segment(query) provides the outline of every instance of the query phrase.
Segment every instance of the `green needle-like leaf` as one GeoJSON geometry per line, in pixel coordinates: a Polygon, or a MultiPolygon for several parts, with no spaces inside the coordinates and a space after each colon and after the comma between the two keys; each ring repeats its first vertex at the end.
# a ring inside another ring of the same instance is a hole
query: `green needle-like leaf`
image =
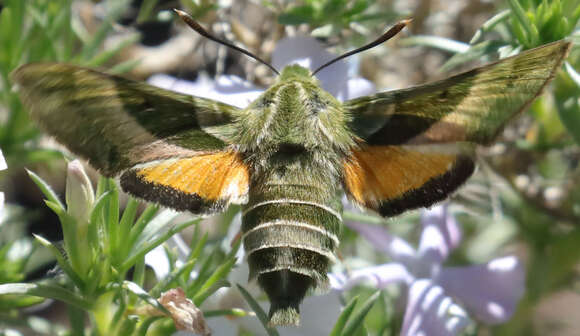
{"type": "Polygon", "coordinates": [[[91,309],[92,303],[82,298],[77,294],[57,285],[40,283],[10,283],[0,285],[0,295],[13,294],[29,295],[55,299],[78,307],[85,310],[91,309]]]}
{"type": "Polygon", "coordinates": [[[26,170],[28,174],[35,184],[40,188],[42,192],[48,200],[57,205],[59,209],[62,209],[62,211],[65,211],[65,208],[59,198],[53,190],[48,183],[47,183],[35,173],[29,170],[26,170]]]}
{"type": "Polygon", "coordinates": [[[351,300],[343,310],[337,320],[334,327],[329,335],[330,336],[337,336],[341,335],[342,331],[343,330],[353,311],[358,301],[359,297],[355,295],[355,297],[351,299],[351,300]]]}
{"type": "Polygon", "coordinates": [[[380,294],[380,291],[378,291],[370,297],[363,305],[361,309],[356,313],[354,315],[348,322],[341,335],[344,336],[354,335],[356,331],[362,324],[364,319],[376,301],[380,294]]]}
{"type": "Polygon", "coordinates": [[[276,329],[271,327],[268,325],[269,321],[268,317],[264,310],[260,306],[246,289],[237,283],[237,287],[244,298],[249,305],[256,314],[256,315],[262,324],[264,328],[269,336],[280,336],[276,329]]]}

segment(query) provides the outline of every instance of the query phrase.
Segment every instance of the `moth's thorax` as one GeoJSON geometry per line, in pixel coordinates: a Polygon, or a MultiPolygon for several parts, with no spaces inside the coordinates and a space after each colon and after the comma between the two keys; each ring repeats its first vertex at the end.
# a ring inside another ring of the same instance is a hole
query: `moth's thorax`
{"type": "Polygon", "coordinates": [[[266,158],[275,155],[299,155],[303,152],[311,152],[315,151],[327,153],[331,155],[342,152],[346,152],[353,144],[352,136],[346,126],[350,120],[350,116],[346,113],[341,103],[330,94],[321,88],[317,79],[311,76],[308,69],[293,64],[283,69],[276,82],[247,108],[244,111],[239,121],[239,130],[236,141],[239,145],[241,151],[266,158]]]}

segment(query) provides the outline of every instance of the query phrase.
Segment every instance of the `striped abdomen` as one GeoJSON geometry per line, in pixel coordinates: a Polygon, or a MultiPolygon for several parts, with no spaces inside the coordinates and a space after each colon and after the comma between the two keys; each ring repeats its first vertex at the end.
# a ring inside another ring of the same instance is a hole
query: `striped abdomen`
{"type": "Polygon", "coordinates": [[[310,186],[292,185],[262,185],[259,191],[251,193],[249,201],[244,210],[242,231],[244,244],[250,269],[250,279],[257,278],[258,282],[270,299],[270,322],[275,325],[299,324],[298,307],[308,290],[327,287],[327,271],[334,258],[334,252],[338,245],[338,237],[341,221],[340,211],[341,211],[340,199],[333,193],[310,186]]]}

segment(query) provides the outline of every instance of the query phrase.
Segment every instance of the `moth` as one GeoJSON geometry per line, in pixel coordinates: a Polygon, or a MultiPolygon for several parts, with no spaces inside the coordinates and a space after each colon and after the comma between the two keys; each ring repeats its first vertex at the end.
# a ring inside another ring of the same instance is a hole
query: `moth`
{"type": "MultiPolygon", "coordinates": [[[[338,60],[388,40],[408,23],[403,20],[374,42],[339,57],[313,72],[298,65],[290,65],[281,70],[274,84],[246,108],[242,109],[208,99],[175,93],[124,78],[73,65],[44,63],[24,65],[11,75],[32,118],[46,131],[106,176],[119,176],[122,189],[135,196],[178,210],[207,215],[222,211],[231,203],[243,204],[242,238],[250,269],[250,279],[256,279],[271,301],[269,316],[271,325],[299,325],[299,304],[308,292],[327,287],[327,272],[335,257],[342,220],[341,196],[345,193],[352,202],[386,217],[398,215],[406,210],[429,206],[453,193],[474,171],[474,146],[491,144],[507,122],[529,105],[553,77],[570,48],[570,42],[558,41],[440,81],[400,90],[379,93],[341,103],[321,88],[314,74],[338,60]]],[[[248,52],[210,35],[186,14],[178,11],[179,15],[200,34],[261,60],[248,52]]]]}

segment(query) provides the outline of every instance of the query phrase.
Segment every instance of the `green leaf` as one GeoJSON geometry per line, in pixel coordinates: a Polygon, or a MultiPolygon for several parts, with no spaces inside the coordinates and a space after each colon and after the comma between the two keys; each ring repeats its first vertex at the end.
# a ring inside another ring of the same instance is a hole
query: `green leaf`
{"type": "Polygon", "coordinates": [[[159,209],[157,205],[150,204],[142,213],[134,224],[131,229],[130,239],[131,245],[136,239],[142,232],[146,226],[156,214],[159,209]]]}
{"type": "Polygon", "coordinates": [[[497,52],[499,48],[500,48],[506,44],[500,41],[496,41],[488,40],[472,46],[465,52],[456,54],[452,57],[441,67],[440,71],[447,72],[455,67],[465,63],[477,60],[486,55],[489,55],[497,52]]]}
{"type": "Polygon", "coordinates": [[[463,53],[469,50],[470,46],[468,44],[450,39],[436,36],[424,35],[416,35],[416,36],[400,39],[399,42],[402,46],[422,46],[431,47],[443,50],[448,52],[455,53],[463,53]]]}
{"type": "Polygon", "coordinates": [[[475,44],[482,38],[483,34],[487,32],[492,30],[496,25],[504,21],[511,16],[511,10],[505,10],[495,15],[484,23],[476,32],[468,44],[475,44]]]}
{"type": "Polygon", "coordinates": [[[255,313],[261,323],[269,336],[280,336],[276,329],[268,325],[269,320],[267,315],[261,307],[244,287],[238,284],[237,285],[238,289],[249,305],[255,313]]]}
{"type": "Polygon", "coordinates": [[[56,205],[63,211],[65,211],[65,207],[59,199],[59,198],[53,190],[48,183],[47,183],[41,178],[33,172],[29,170],[26,170],[28,174],[33,181],[40,189],[47,199],[56,205]]]}
{"type": "Polygon", "coordinates": [[[108,72],[112,74],[123,74],[128,72],[135,68],[141,61],[141,59],[131,59],[117,64],[111,68],[110,68],[108,72]]]}
{"type": "Polygon", "coordinates": [[[198,291],[195,296],[193,300],[196,306],[200,306],[206,298],[218,289],[224,286],[220,285],[217,289],[214,285],[218,280],[226,278],[229,273],[236,262],[236,258],[231,258],[223,264],[219,266],[217,270],[213,272],[211,276],[207,279],[198,291]]]}
{"type": "Polygon", "coordinates": [[[142,245],[150,241],[153,237],[157,235],[164,230],[167,230],[169,223],[179,215],[179,213],[175,211],[169,209],[165,209],[148,222],[144,223],[146,224],[141,232],[136,236],[134,235],[138,232],[131,232],[131,244],[138,248],[142,245]]]}
{"type": "Polygon", "coordinates": [[[342,336],[346,336],[353,335],[362,324],[366,316],[380,295],[380,291],[378,291],[370,297],[363,305],[359,311],[349,320],[346,326],[341,334],[342,336]]]}
{"type": "Polygon", "coordinates": [[[96,67],[101,66],[110,60],[122,50],[138,42],[141,37],[139,34],[132,34],[124,39],[113,47],[100,53],[96,55],[84,65],[90,67],[96,67]]]}
{"type": "Polygon", "coordinates": [[[130,234],[133,222],[135,221],[137,210],[139,203],[136,199],[130,197],[128,201],[120,221],[119,224],[118,237],[118,245],[116,249],[119,253],[118,252],[116,260],[125,258],[130,248],[130,245],[126,243],[130,240],[130,234]]]}
{"type": "Polygon", "coordinates": [[[337,320],[334,327],[329,335],[330,336],[337,336],[341,335],[341,333],[350,317],[358,301],[359,297],[355,295],[355,297],[351,299],[351,300],[343,310],[337,320]]]}
{"type": "Polygon", "coordinates": [[[13,294],[38,296],[41,297],[55,299],[78,307],[85,310],[90,310],[92,307],[92,303],[82,298],[77,294],[57,285],[37,283],[10,283],[0,285],[0,295],[13,294]]]}
{"type": "Polygon", "coordinates": [[[38,235],[33,234],[34,238],[43,246],[47,248],[53,255],[57,261],[58,265],[73,282],[74,284],[82,290],[85,284],[75,271],[73,270],[68,262],[62,254],[60,250],[49,241],[38,235]]]}
{"type": "Polygon", "coordinates": [[[222,316],[238,318],[236,317],[244,317],[249,315],[249,312],[242,309],[236,308],[231,308],[233,309],[219,310],[208,310],[203,312],[205,318],[222,316]]]}
{"type": "Polygon", "coordinates": [[[144,289],[135,283],[130,281],[123,281],[122,287],[127,290],[134,294],[150,305],[159,310],[165,314],[171,317],[171,313],[153,297],[147,293],[144,289]]]}
{"type": "Polygon", "coordinates": [[[291,8],[285,12],[280,14],[278,17],[278,23],[285,25],[297,25],[305,23],[312,23],[314,20],[314,14],[315,14],[313,6],[304,5],[302,6],[298,6],[291,8]]]}
{"type": "Polygon", "coordinates": [[[151,241],[144,241],[138,245],[132,246],[132,250],[129,255],[126,261],[121,265],[120,270],[123,272],[125,272],[136,263],[137,260],[144,257],[144,255],[170,238],[172,235],[177,233],[181,231],[187,227],[191,225],[199,223],[200,219],[196,219],[191,221],[177,225],[173,226],[163,234],[159,235],[151,241]]]}
{"type": "Polygon", "coordinates": [[[166,290],[169,285],[186,271],[190,269],[190,267],[196,263],[196,259],[190,260],[186,263],[180,267],[173,270],[166,276],[162,279],[149,291],[152,296],[159,296],[161,292],[166,290]]]}
{"type": "Polygon", "coordinates": [[[530,21],[525,11],[521,6],[517,0],[508,0],[508,2],[516,19],[521,25],[524,29],[525,33],[525,41],[528,43],[523,43],[526,47],[530,48],[529,47],[537,45],[539,38],[537,29],[530,21]]]}

